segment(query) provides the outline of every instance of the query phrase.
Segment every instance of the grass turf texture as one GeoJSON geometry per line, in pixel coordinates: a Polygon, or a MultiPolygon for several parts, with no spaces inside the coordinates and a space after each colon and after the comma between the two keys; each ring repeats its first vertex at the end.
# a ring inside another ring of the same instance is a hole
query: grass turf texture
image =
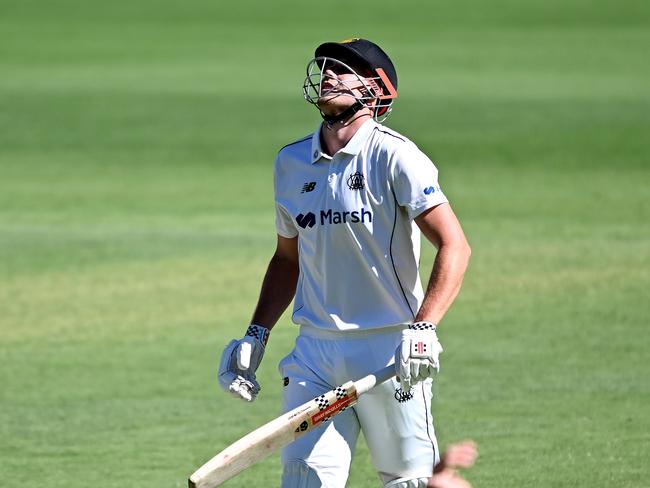
{"type": "MultiPolygon", "coordinates": [[[[315,128],[318,116],[299,98],[304,66],[316,43],[357,34],[379,41],[395,59],[400,75],[400,97],[389,125],[412,138],[439,163],[442,183],[466,229],[475,251],[462,293],[441,330],[444,353],[434,409],[441,444],[469,436],[480,442],[481,459],[468,476],[478,487],[647,487],[650,436],[648,342],[650,245],[648,189],[650,142],[650,72],[645,55],[650,40],[647,2],[547,2],[529,5],[511,1],[373,3],[371,16],[368,5],[335,1],[320,9],[285,2],[75,2],[3,1],[0,22],[0,463],[4,486],[66,488],[94,486],[181,487],[192,470],[227,444],[278,414],[281,385],[275,366],[290,347],[295,331],[286,317],[274,331],[259,375],[265,391],[254,405],[239,404],[216,389],[215,370],[222,346],[247,325],[274,241],[270,166],[277,148],[315,128]]],[[[281,471],[276,455],[230,482],[228,486],[275,485],[281,471]]],[[[379,486],[363,443],[353,464],[350,487],[379,486]]],[[[433,254],[428,249],[422,261],[427,276],[433,254]]]]}

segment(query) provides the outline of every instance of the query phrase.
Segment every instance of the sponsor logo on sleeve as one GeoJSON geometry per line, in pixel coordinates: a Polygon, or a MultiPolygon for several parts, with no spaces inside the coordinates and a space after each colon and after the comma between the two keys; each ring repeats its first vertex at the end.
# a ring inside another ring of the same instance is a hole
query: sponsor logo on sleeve
{"type": "Polygon", "coordinates": [[[433,194],[436,190],[437,189],[433,186],[430,186],[424,189],[424,193],[427,195],[433,194]]]}

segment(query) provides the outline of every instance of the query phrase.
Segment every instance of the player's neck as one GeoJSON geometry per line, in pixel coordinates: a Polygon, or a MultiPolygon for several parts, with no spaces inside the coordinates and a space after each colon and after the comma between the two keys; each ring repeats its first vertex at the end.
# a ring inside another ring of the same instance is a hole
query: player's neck
{"type": "Polygon", "coordinates": [[[323,151],[331,157],[346,145],[363,124],[371,118],[371,114],[359,114],[346,121],[341,123],[337,123],[330,125],[324,123],[321,128],[320,138],[323,151]]]}

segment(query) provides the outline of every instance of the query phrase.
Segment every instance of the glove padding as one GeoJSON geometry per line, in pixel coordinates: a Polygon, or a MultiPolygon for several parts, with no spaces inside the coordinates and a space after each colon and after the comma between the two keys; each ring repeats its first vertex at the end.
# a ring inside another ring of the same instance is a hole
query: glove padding
{"type": "Polygon", "coordinates": [[[443,349],[437,338],[435,325],[427,322],[418,322],[411,325],[409,329],[402,330],[401,344],[396,348],[395,357],[396,376],[403,391],[409,391],[411,387],[427,378],[433,377],[435,373],[439,372],[439,356],[443,349]]]}
{"type": "Polygon", "coordinates": [[[268,339],[268,329],[252,324],[248,329],[245,337],[239,340],[232,340],[226,347],[222,353],[218,375],[219,384],[226,391],[236,397],[250,402],[254,401],[261,388],[256,379],[255,373],[260,364],[264,354],[266,340],[268,339]]]}

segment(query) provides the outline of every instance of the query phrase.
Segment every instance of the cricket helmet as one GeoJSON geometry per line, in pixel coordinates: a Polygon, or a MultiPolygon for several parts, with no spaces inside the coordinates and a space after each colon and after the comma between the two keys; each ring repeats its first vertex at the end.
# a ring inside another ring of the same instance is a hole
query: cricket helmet
{"type": "MultiPolygon", "coordinates": [[[[303,87],[305,99],[309,102],[316,105],[322,93],[323,87],[323,82],[327,77],[325,70],[330,69],[336,73],[345,72],[354,74],[363,86],[362,95],[356,97],[355,109],[343,117],[338,116],[336,121],[341,120],[348,117],[363,107],[372,108],[374,119],[381,121],[385,120],[391,112],[393,102],[397,95],[398,80],[396,70],[389,56],[376,44],[366,39],[353,38],[338,42],[326,42],[316,48],[314,57],[307,66],[307,75],[303,87]]],[[[329,119],[321,112],[326,121],[329,119]]]]}

